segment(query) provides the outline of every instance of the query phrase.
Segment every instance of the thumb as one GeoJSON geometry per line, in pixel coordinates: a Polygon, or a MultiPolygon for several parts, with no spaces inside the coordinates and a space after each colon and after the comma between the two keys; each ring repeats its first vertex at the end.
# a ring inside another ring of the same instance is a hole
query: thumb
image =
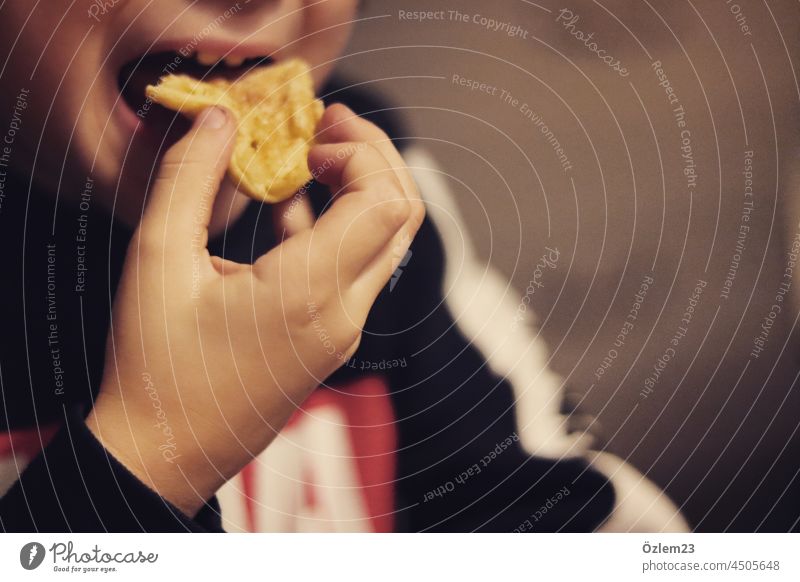
{"type": "Polygon", "coordinates": [[[141,225],[142,234],[161,238],[166,245],[169,240],[185,243],[200,236],[204,247],[207,241],[207,230],[215,198],[230,161],[236,134],[236,127],[233,114],[221,107],[209,107],[198,115],[190,131],[167,151],[160,164],[157,177],[151,189],[141,225]]]}

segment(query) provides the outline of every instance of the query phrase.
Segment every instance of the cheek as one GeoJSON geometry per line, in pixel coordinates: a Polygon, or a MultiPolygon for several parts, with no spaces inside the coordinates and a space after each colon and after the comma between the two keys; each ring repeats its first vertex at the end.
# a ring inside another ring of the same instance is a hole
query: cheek
{"type": "Polygon", "coordinates": [[[99,132],[94,129],[89,137],[85,138],[87,125],[93,129],[106,104],[101,97],[108,81],[107,76],[101,73],[99,64],[102,60],[101,39],[98,33],[86,35],[90,27],[85,12],[76,15],[73,10],[57,25],[63,14],[53,15],[34,13],[33,18],[37,18],[37,34],[21,34],[18,43],[9,55],[9,67],[4,78],[6,82],[1,100],[4,104],[22,88],[30,90],[30,105],[24,120],[25,126],[19,141],[19,162],[31,163],[36,157],[37,173],[59,176],[62,169],[66,172],[74,168],[74,163],[64,164],[68,151],[73,154],[88,147],[96,148],[99,132]]]}
{"type": "Polygon", "coordinates": [[[309,1],[304,12],[303,40],[297,43],[294,53],[308,61],[315,68],[314,76],[317,86],[322,84],[347,44],[353,24],[353,20],[357,17],[358,0],[328,0],[327,2],[309,1]]]}
{"type": "Polygon", "coordinates": [[[305,8],[304,12],[307,21],[321,28],[335,23],[352,21],[356,16],[359,2],[356,0],[330,0],[323,2],[316,0],[307,0],[304,2],[305,8]]]}

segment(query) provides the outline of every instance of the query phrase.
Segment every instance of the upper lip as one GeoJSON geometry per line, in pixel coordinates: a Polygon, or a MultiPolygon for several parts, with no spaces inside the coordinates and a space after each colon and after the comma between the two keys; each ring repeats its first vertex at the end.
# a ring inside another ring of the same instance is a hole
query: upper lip
{"type": "Polygon", "coordinates": [[[129,63],[143,58],[149,54],[155,54],[163,52],[174,52],[185,58],[193,58],[196,53],[200,52],[214,54],[223,57],[232,57],[244,59],[263,57],[271,57],[274,61],[277,48],[261,42],[240,42],[234,39],[218,38],[212,38],[182,37],[184,38],[160,39],[155,41],[146,46],[142,43],[133,43],[121,52],[116,66],[117,70],[129,63]]]}

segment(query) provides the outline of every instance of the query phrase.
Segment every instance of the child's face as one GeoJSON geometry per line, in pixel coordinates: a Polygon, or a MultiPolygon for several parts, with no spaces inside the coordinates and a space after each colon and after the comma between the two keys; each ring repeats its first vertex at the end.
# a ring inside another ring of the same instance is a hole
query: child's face
{"type": "Polygon", "coordinates": [[[0,38],[3,55],[11,55],[2,75],[4,89],[0,98],[3,116],[10,118],[20,92],[27,89],[27,107],[22,114],[22,127],[12,148],[11,164],[27,177],[32,171],[36,183],[65,199],[77,199],[88,176],[94,180],[93,199],[132,225],[139,217],[147,183],[155,161],[186,124],[155,104],[146,111],[144,87],[166,72],[184,72],[202,77],[208,71],[197,60],[197,53],[207,53],[212,57],[228,56],[229,64],[216,67],[209,77],[220,71],[231,77],[250,67],[252,60],[236,67],[236,59],[270,56],[276,60],[299,56],[311,64],[318,87],[346,43],[358,0],[102,0],[51,0],[36,3],[20,0],[5,2],[0,38]]]}

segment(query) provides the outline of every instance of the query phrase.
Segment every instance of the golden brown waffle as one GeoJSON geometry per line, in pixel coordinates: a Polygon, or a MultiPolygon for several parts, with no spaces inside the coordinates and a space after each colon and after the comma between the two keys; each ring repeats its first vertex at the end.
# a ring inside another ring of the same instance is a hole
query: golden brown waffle
{"type": "Polygon", "coordinates": [[[146,96],[153,101],[192,118],[208,107],[216,105],[226,107],[237,117],[238,133],[228,172],[240,190],[257,200],[273,203],[289,198],[311,178],[307,165],[308,152],[313,143],[315,129],[323,113],[324,106],[314,95],[313,83],[307,64],[298,58],[270,66],[257,68],[234,81],[216,79],[206,82],[184,75],[169,75],[162,78],[157,86],[147,86],[146,96]]]}

